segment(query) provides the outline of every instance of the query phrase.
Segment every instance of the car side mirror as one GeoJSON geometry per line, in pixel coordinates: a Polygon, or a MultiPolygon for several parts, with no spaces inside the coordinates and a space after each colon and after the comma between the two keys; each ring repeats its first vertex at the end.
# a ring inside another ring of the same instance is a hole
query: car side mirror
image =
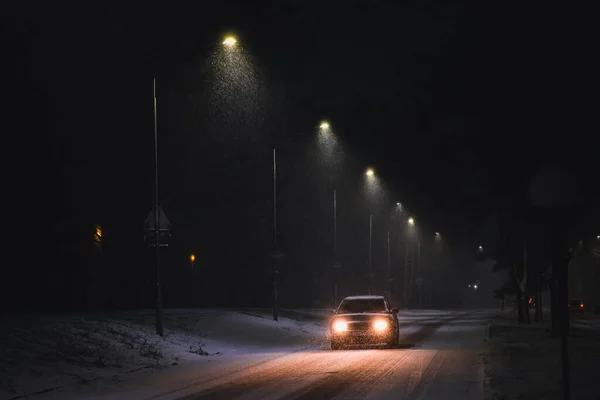
{"type": "Polygon", "coordinates": [[[399,309],[397,308],[392,308],[391,311],[392,314],[397,314],[399,311],[399,309]]]}

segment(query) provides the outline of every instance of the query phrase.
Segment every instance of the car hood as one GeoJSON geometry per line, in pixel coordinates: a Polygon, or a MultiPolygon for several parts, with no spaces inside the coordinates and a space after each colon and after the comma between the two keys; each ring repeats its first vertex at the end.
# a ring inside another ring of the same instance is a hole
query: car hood
{"type": "Polygon", "coordinates": [[[343,318],[347,320],[354,321],[368,321],[374,318],[389,318],[393,316],[393,314],[387,313],[348,313],[344,314],[336,314],[333,318],[343,318]]]}

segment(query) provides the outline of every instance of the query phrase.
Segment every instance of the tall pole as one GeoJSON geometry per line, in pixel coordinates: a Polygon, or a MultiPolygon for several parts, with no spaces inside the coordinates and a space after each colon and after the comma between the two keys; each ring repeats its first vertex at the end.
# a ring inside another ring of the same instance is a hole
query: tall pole
{"type": "Polygon", "coordinates": [[[369,250],[368,269],[369,273],[368,282],[368,294],[371,294],[372,269],[372,214],[370,214],[369,217],[369,250]]]}
{"type": "Polygon", "coordinates": [[[333,191],[333,263],[334,261],[333,278],[334,281],[333,286],[333,295],[334,309],[337,305],[338,291],[338,281],[337,283],[338,271],[335,270],[338,266],[337,261],[337,195],[334,180],[333,191]]]}
{"type": "Polygon", "coordinates": [[[411,279],[409,272],[409,248],[407,243],[403,241],[405,250],[404,277],[404,291],[403,295],[404,301],[404,305],[405,309],[408,309],[408,300],[409,296],[408,295],[410,280],[411,279]]]}
{"type": "MultiPolygon", "coordinates": [[[[419,277],[422,279],[423,277],[423,272],[421,269],[421,243],[419,238],[417,238],[417,270],[419,274],[419,277]]],[[[423,307],[423,293],[422,280],[421,281],[421,285],[419,287],[419,308],[422,309],[423,307]]]]}
{"type": "Polygon", "coordinates": [[[388,227],[387,234],[387,267],[388,271],[389,291],[390,301],[392,301],[393,295],[393,283],[392,278],[391,263],[391,259],[390,238],[390,230],[388,227]]]}
{"type": "Polygon", "coordinates": [[[337,261],[337,199],[336,190],[334,186],[333,193],[333,236],[334,234],[333,250],[334,262],[337,261]]]}
{"type": "Polygon", "coordinates": [[[157,291],[156,304],[156,333],[161,336],[163,336],[163,316],[160,279],[160,261],[159,257],[160,245],[160,235],[159,202],[159,181],[158,158],[158,146],[157,123],[157,109],[156,86],[156,78],[154,78],[153,83],[154,124],[154,137],[155,179],[155,225],[156,247],[156,287],[157,291]]]}
{"type": "MultiPolygon", "coordinates": [[[[277,192],[276,169],[276,150],[277,149],[273,148],[273,255],[276,256],[277,246],[277,192]]],[[[274,257],[275,268],[274,272],[273,293],[273,320],[278,322],[278,260],[274,257]]]]}

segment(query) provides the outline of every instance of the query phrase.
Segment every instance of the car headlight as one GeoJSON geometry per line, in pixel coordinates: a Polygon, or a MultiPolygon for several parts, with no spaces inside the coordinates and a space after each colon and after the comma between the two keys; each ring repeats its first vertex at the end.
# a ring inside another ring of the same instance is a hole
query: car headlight
{"type": "Polygon", "coordinates": [[[342,320],[339,320],[334,322],[333,327],[334,332],[344,332],[348,330],[348,323],[342,320]]]}
{"type": "Polygon", "coordinates": [[[389,325],[387,321],[383,320],[376,320],[373,325],[374,330],[379,332],[387,330],[389,325]]]}

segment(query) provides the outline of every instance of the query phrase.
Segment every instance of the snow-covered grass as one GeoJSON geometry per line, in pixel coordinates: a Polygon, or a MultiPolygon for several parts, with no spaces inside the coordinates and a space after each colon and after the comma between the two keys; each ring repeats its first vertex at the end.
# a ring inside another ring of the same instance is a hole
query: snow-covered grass
{"type": "Polygon", "coordinates": [[[65,316],[44,316],[22,315],[5,318],[0,333],[0,399],[15,399],[37,393],[104,380],[118,381],[137,373],[164,368],[200,358],[214,358],[241,354],[289,351],[322,344],[326,337],[326,324],[313,321],[299,321],[283,318],[276,322],[271,319],[268,312],[258,312],[250,315],[230,310],[181,309],[177,310],[165,310],[164,338],[155,334],[155,317],[153,311],[137,311],[108,314],[93,314],[65,316]]]}
{"type": "MultiPolygon", "coordinates": [[[[487,391],[489,399],[500,400],[516,399],[521,400],[555,400],[562,399],[562,379],[560,339],[550,337],[550,323],[547,318],[544,322],[518,325],[515,313],[505,313],[496,315],[490,322],[490,337],[488,343],[488,349],[485,354],[487,391]]],[[[581,400],[598,399],[597,383],[600,378],[600,371],[597,366],[597,361],[600,357],[600,337],[598,331],[589,329],[580,330],[574,322],[569,339],[569,346],[571,389],[571,398],[581,400]]]]}

